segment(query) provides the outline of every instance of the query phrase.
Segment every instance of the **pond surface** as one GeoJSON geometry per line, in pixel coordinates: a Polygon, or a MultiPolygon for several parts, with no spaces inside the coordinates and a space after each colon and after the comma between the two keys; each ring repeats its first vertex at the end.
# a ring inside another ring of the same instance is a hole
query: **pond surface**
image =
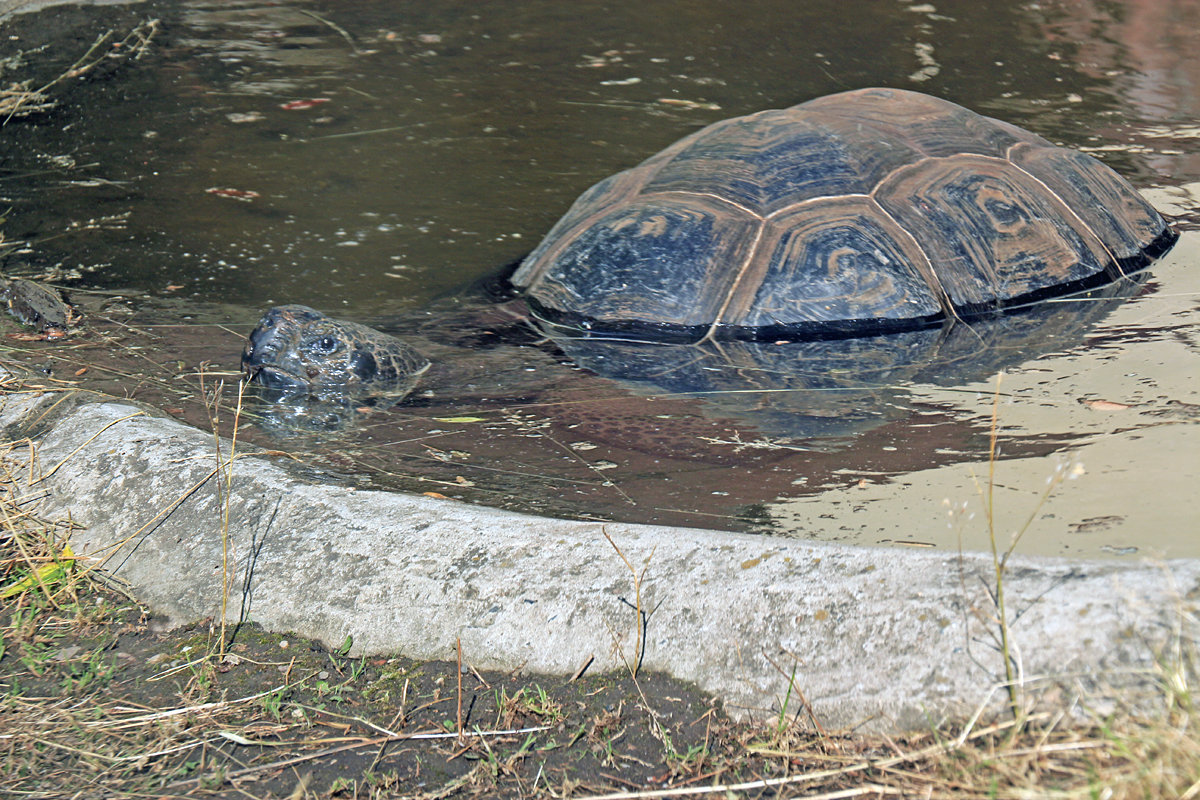
{"type": "Polygon", "coordinates": [[[201,398],[223,378],[227,397],[219,422],[228,433],[240,342],[267,304],[297,302],[408,335],[438,365],[416,394],[392,409],[369,409],[345,432],[279,437],[260,408],[245,409],[241,436],[344,471],[352,480],[547,514],[693,525],[869,544],[986,548],[984,510],[995,407],[997,456],[991,479],[998,539],[1024,529],[1020,552],[1112,557],[1199,556],[1200,328],[1198,201],[1200,190],[1200,12],[1192,3],[1040,3],[762,2],[746,7],[720,2],[562,3],[210,2],[52,10],[8,21],[0,52],[0,79],[42,85],[75,64],[98,34],[111,28],[128,53],[48,89],[58,107],[7,121],[0,142],[4,274],[48,279],[69,289],[88,315],[87,329],[64,344],[5,339],[5,360],[35,369],[47,385],[101,389],[139,398],[200,425],[210,418],[201,398]],[[889,360],[869,341],[836,351],[800,346],[775,355],[813,366],[788,382],[684,391],[669,377],[711,362],[678,364],[654,352],[607,356],[627,367],[616,380],[596,358],[537,341],[520,322],[520,308],[492,305],[465,287],[528,253],[581,190],[712,121],[870,84],[925,90],[1096,155],[1131,180],[1184,231],[1174,252],[1118,294],[1060,303],[979,331],[980,339],[909,343],[921,359],[889,360]],[[627,366],[644,362],[673,365],[657,372],[627,366]]]}

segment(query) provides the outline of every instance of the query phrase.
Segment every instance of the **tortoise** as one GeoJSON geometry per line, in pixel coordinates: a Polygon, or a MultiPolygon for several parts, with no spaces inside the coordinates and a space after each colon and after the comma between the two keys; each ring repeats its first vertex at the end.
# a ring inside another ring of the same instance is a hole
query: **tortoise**
{"type": "MultiPolygon", "coordinates": [[[[945,326],[1108,284],[1145,267],[1174,244],[1177,233],[1123,178],[1093,158],[942,99],[911,91],[872,88],[825,96],[783,110],[769,110],[712,124],[585,191],[510,278],[536,324],[552,337],[696,344],[732,340],[771,342],[867,336],[945,326]]],[[[305,306],[285,306],[268,311],[246,346],[242,363],[255,382],[289,393],[328,396],[404,395],[430,363],[406,343],[351,323],[338,323],[305,306]]]]}

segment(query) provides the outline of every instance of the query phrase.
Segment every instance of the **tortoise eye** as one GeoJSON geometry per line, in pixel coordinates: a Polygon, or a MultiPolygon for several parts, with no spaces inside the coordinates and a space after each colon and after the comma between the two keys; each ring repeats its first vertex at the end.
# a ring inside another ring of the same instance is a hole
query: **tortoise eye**
{"type": "Polygon", "coordinates": [[[330,335],[326,335],[312,341],[309,346],[309,349],[319,354],[326,355],[333,353],[338,348],[338,342],[336,338],[330,335]]]}

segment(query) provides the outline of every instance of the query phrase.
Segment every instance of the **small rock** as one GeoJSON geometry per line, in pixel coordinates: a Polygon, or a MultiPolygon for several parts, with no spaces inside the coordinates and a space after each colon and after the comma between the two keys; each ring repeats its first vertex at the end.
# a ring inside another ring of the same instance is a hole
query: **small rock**
{"type": "Polygon", "coordinates": [[[55,660],[60,662],[69,661],[75,657],[80,653],[82,648],[77,645],[69,645],[58,650],[54,657],[55,660]]]}
{"type": "Polygon", "coordinates": [[[48,335],[52,332],[65,333],[72,324],[77,321],[78,316],[56,290],[25,279],[0,279],[0,298],[4,303],[9,313],[24,324],[35,328],[40,332],[48,335]]]}

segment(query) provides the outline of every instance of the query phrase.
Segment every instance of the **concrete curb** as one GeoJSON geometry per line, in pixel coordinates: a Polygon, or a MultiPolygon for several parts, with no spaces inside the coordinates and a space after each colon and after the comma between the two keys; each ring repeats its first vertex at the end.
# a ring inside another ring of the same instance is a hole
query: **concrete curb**
{"type": "MultiPolygon", "coordinates": [[[[245,449],[234,467],[228,535],[236,571],[229,607],[273,631],[292,631],[336,646],[352,635],[355,653],[397,652],[420,659],[450,659],[460,636],[465,657],[476,666],[570,675],[593,657],[592,671],[619,669],[636,654],[633,574],[604,536],[605,531],[643,575],[642,605],[649,610],[643,668],[665,672],[720,696],[734,713],[777,709],[794,667],[796,683],[826,726],[866,725],[883,730],[922,728],[947,715],[968,715],[987,695],[1003,669],[988,630],[990,557],[814,544],[696,529],[544,519],[432,498],[353,489],[245,449]]],[[[134,405],[77,395],[21,393],[2,398],[0,417],[8,442],[31,437],[31,448],[13,448],[8,459],[36,459],[31,494],[50,518],[69,514],[84,529],[73,534],[72,545],[130,583],[139,597],[176,623],[218,615],[221,595],[222,515],[212,436],[134,405]]],[[[1180,625],[1179,599],[1200,594],[1200,560],[1139,564],[1015,558],[1005,583],[1014,639],[1025,675],[1067,675],[1105,685],[1151,682],[1141,671],[1180,625]]]]}

